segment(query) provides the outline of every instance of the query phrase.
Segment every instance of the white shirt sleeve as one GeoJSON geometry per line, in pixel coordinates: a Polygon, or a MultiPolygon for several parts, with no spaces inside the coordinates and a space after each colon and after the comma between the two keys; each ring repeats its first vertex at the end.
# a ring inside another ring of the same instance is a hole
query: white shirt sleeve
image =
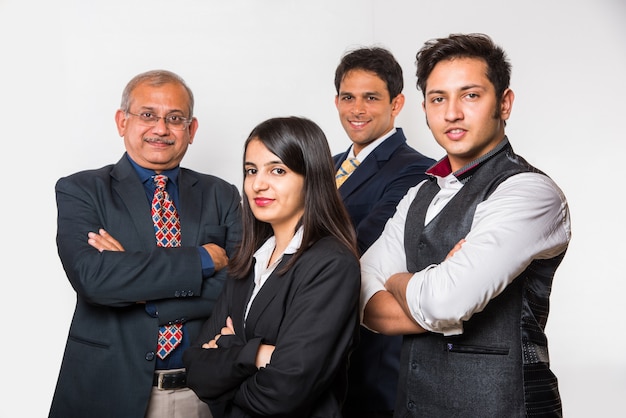
{"type": "MultiPolygon", "coordinates": [[[[534,173],[523,173],[511,177],[502,183],[487,200],[477,206],[472,226],[461,249],[451,258],[438,265],[434,265],[414,274],[408,285],[406,296],[413,318],[425,329],[447,335],[463,333],[463,323],[475,313],[482,311],[490,300],[496,296],[535,259],[546,259],[556,256],[566,249],[571,235],[569,214],[566,199],[556,184],[546,176],[534,173]]],[[[402,232],[391,236],[386,227],[378,247],[371,246],[372,253],[366,258],[364,253],[363,279],[372,282],[374,274],[384,274],[376,279],[383,284],[377,290],[383,290],[385,280],[393,274],[407,270],[390,271],[399,264],[389,265],[384,261],[390,254],[384,252],[388,240],[401,238],[393,250],[401,250],[404,259],[404,222],[401,226],[402,232]],[[371,267],[374,258],[383,266],[371,267]]],[[[373,294],[368,284],[363,295],[362,308],[373,294]]],[[[410,202],[405,205],[403,214],[396,214],[393,219],[405,219],[410,202]]],[[[433,218],[430,213],[426,219],[433,218]]]]}
{"type": "Polygon", "coordinates": [[[373,295],[379,291],[385,290],[385,282],[391,275],[401,272],[407,272],[406,258],[404,244],[404,231],[407,212],[417,192],[423,182],[410,189],[397,206],[395,214],[387,222],[381,235],[361,257],[361,292],[360,299],[361,319],[366,304],[373,295]]]}

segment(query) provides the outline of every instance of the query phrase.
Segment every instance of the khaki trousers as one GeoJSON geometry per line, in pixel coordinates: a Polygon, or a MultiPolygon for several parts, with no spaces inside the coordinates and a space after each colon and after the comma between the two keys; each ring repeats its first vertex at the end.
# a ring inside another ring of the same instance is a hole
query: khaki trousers
{"type": "Polygon", "coordinates": [[[207,404],[201,401],[191,389],[187,388],[173,389],[163,390],[153,387],[145,418],[212,418],[212,415],[207,404]]]}

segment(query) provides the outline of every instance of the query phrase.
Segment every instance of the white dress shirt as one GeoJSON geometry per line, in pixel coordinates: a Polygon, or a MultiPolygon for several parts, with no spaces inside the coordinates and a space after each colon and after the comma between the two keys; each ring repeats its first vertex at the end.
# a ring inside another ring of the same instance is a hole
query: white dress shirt
{"type": "Polygon", "coordinates": [[[261,288],[278,265],[282,260],[284,254],[294,254],[300,248],[303,236],[303,226],[299,227],[291,241],[281,255],[270,265],[268,265],[276,244],[274,235],[268,238],[264,243],[254,254],[255,261],[254,270],[254,279],[255,285],[246,309],[245,316],[246,319],[253,301],[261,288]]]}
{"type": "Polygon", "coordinates": [[[354,147],[352,144],[346,156],[346,159],[355,158],[361,163],[366,159],[368,155],[372,153],[383,141],[391,136],[397,132],[395,127],[388,132],[379,138],[374,141],[370,143],[360,151],[358,156],[355,156],[354,151],[354,147]]]}
{"type": "MultiPolygon", "coordinates": [[[[554,257],[566,249],[571,236],[568,206],[564,195],[557,185],[548,177],[537,173],[522,173],[510,177],[499,185],[489,198],[477,206],[471,229],[461,249],[450,258],[439,264],[434,264],[414,274],[410,280],[406,292],[406,299],[414,320],[426,330],[450,335],[463,334],[463,323],[475,313],[479,312],[535,259],[546,259],[554,257]]],[[[404,236],[407,212],[423,182],[409,190],[397,206],[395,215],[388,221],[382,234],[361,258],[362,280],[360,307],[362,314],[366,304],[375,293],[385,289],[385,281],[395,273],[407,272],[404,236]]],[[[444,177],[436,177],[441,189],[429,205],[425,222],[429,223],[463,186],[452,173],[444,177]]]]}

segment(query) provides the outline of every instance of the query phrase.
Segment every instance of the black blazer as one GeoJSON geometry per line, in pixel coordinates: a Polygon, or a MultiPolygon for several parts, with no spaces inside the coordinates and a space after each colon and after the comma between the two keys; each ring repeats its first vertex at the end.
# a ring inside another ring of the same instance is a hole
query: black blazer
{"type": "Polygon", "coordinates": [[[340,408],[345,392],[347,359],[358,333],[358,303],[360,284],[360,270],[358,261],[347,248],[330,236],[317,242],[302,255],[291,269],[281,276],[277,273],[292,256],[287,254],[254,299],[244,327],[244,315],[254,284],[253,274],[245,279],[229,279],[210,319],[206,322],[198,339],[183,355],[188,374],[188,384],[198,396],[209,404],[215,417],[251,417],[262,416],[304,418],[309,417],[340,418],[340,408]],[[260,342],[276,346],[269,366],[258,370],[255,366],[255,356],[260,342]],[[235,336],[220,337],[217,349],[202,349],[201,344],[214,338],[224,325],[229,315],[234,320],[235,336]]]}
{"type": "MultiPolygon", "coordinates": [[[[381,234],[388,219],[392,217],[399,202],[410,188],[428,177],[424,173],[436,161],[421,154],[407,144],[406,139],[401,128],[396,128],[396,133],[385,140],[368,156],[350,176],[338,190],[356,229],[359,249],[362,255],[381,234]]],[[[371,411],[394,410],[402,336],[392,337],[374,333],[363,327],[361,332],[359,345],[352,355],[349,373],[349,385],[345,408],[354,411],[371,411]]],[[[348,151],[334,156],[335,165],[338,170],[348,151]]]]}
{"type": "Polygon", "coordinates": [[[155,354],[159,324],[184,321],[189,338],[195,339],[203,323],[209,315],[225,280],[225,269],[208,279],[203,279],[198,246],[212,241],[232,254],[241,237],[240,196],[236,187],[218,178],[181,168],[178,178],[182,247],[164,248],[156,247],[149,203],[142,184],[127,157],[123,156],[117,164],[78,173],[60,179],[56,185],[58,216],[57,246],[59,255],[67,276],[77,295],[77,301],[50,413],[50,417],[144,417],[149,399],[155,365],[155,354]],[[124,246],[125,252],[105,251],[101,253],[87,243],[87,232],[104,228],[124,246]],[[159,319],[146,314],[145,305],[137,301],[156,301],[159,319]]]}

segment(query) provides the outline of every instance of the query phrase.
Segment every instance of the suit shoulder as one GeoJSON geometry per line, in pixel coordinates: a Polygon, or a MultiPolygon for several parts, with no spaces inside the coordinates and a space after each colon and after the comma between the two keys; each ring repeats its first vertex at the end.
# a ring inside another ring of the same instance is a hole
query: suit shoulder
{"type": "Polygon", "coordinates": [[[360,285],[360,266],[359,259],[342,243],[336,237],[328,236],[317,241],[308,249],[303,254],[294,267],[294,275],[301,276],[306,280],[312,280],[316,282],[324,281],[330,283],[336,283],[336,286],[346,289],[350,288],[358,294],[357,290],[360,285]]]}
{"type": "Polygon", "coordinates": [[[206,187],[211,187],[220,189],[233,190],[237,190],[237,187],[231,183],[217,176],[209,174],[202,173],[189,169],[181,167],[181,174],[186,177],[193,178],[206,187]]]}
{"type": "Polygon", "coordinates": [[[325,259],[339,258],[347,261],[354,260],[358,265],[358,260],[351,250],[335,237],[331,236],[326,236],[315,242],[306,252],[311,257],[316,260],[325,259]]]}
{"type": "Polygon", "coordinates": [[[57,186],[66,183],[85,184],[92,184],[98,182],[103,180],[101,179],[109,179],[114,166],[115,165],[111,164],[95,169],[91,169],[79,171],[60,178],[57,181],[57,186]]]}
{"type": "Polygon", "coordinates": [[[396,159],[401,160],[408,162],[413,162],[421,164],[433,165],[436,161],[433,159],[424,155],[406,143],[404,143],[396,149],[392,155],[392,159],[396,159]]]}

